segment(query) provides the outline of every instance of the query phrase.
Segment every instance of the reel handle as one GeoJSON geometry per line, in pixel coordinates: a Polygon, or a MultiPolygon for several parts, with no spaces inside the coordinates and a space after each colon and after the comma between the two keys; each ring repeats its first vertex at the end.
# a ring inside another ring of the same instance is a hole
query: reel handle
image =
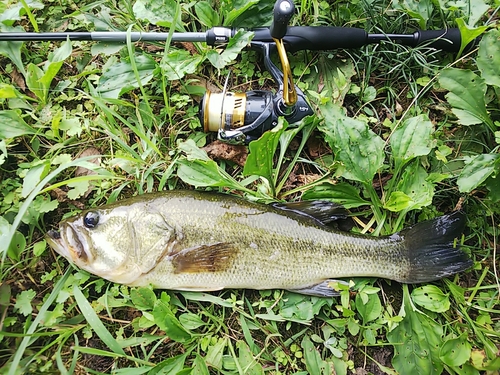
{"type": "Polygon", "coordinates": [[[273,17],[273,21],[269,29],[270,34],[272,38],[276,39],[280,39],[284,37],[287,32],[288,24],[291,18],[295,12],[295,7],[293,1],[289,0],[277,0],[274,7],[273,17]]]}

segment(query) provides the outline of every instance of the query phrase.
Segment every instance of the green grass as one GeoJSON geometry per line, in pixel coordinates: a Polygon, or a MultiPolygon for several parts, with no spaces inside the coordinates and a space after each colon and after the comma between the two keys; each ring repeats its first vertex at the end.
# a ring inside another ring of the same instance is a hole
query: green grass
{"type": "MultiPolygon", "coordinates": [[[[220,87],[231,70],[231,90],[274,89],[273,82],[256,52],[241,50],[249,36],[244,34],[226,50],[215,51],[202,44],[141,43],[116,46],[85,42],[0,44],[0,373],[127,374],[293,374],[410,373],[430,374],[494,374],[500,372],[500,291],[497,248],[500,217],[500,127],[500,49],[495,7],[475,1],[473,9],[445,2],[419,1],[327,1],[305,0],[296,3],[298,10],[293,25],[329,25],[365,28],[368,32],[411,33],[417,28],[436,29],[459,26],[465,39],[482,35],[481,44],[472,52],[456,56],[422,48],[411,49],[387,43],[347,51],[301,52],[290,56],[294,76],[314,107],[316,115],[297,126],[287,125],[253,143],[244,168],[230,160],[211,160],[200,147],[212,144],[215,135],[203,133],[196,115],[206,81],[220,87]],[[263,202],[306,199],[328,199],[344,204],[357,220],[353,231],[382,235],[460,207],[467,213],[467,229],[460,241],[475,262],[472,270],[432,284],[404,286],[383,280],[353,279],[337,299],[321,299],[279,291],[228,290],[210,294],[153,290],[116,285],[76,269],[48,248],[42,236],[62,219],[84,209],[148,191],[195,188],[230,192],[263,202]],[[96,156],[77,157],[92,147],[101,154],[99,166],[91,160],[96,156]]],[[[2,32],[15,27],[26,30],[155,30],[177,24],[177,30],[197,31],[221,24],[253,27],[269,23],[273,3],[261,1],[245,9],[246,1],[196,2],[152,1],[124,2],[73,2],[59,2],[0,4],[2,32]]]]}

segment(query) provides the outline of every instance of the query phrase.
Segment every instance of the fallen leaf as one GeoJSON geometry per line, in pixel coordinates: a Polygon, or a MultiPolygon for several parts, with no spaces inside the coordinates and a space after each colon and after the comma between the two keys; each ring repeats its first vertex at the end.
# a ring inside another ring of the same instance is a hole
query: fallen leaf
{"type": "Polygon", "coordinates": [[[241,166],[244,166],[248,155],[248,150],[246,146],[238,145],[233,145],[222,142],[217,140],[202,148],[206,152],[210,158],[215,159],[220,159],[233,162],[241,166]]]}
{"type": "Polygon", "coordinates": [[[198,53],[197,49],[196,48],[193,43],[189,42],[179,42],[183,47],[193,55],[197,55],[198,53]]]}
{"type": "Polygon", "coordinates": [[[330,154],[331,152],[323,141],[316,137],[310,137],[307,142],[307,147],[308,153],[311,158],[315,159],[326,154],[330,154]]]}
{"type": "Polygon", "coordinates": [[[16,69],[13,69],[11,73],[11,80],[15,87],[24,92],[25,90],[26,92],[26,86],[25,81],[23,75],[19,73],[16,69]]]}
{"type": "Polygon", "coordinates": [[[222,92],[221,88],[220,88],[213,83],[209,80],[200,76],[191,74],[186,75],[187,80],[192,80],[191,85],[194,85],[202,87],[209,91],[213,93],[218,93],[222,92]]]}
{"type": "Polygon", "coordinates": [[[55,188],[49,191],[52,198],[57,200],[57,201],[61,203],[67,201],[67,192],[59,188],[55,188]]]}
{"type": "MultiPolygon", "coordinates": [[[[94,155],[97,157],[87,160],[91,163],[98,165],[100,165],[101,160],[100,155],[100,151],[93,147],[90,147],[81,152],[77,157],[78,158],[88,157],[94,155]]],[[[84,167],[79,166],[75,171],[75,177],[85,176],[97,174],[97,172],[84,167]]],[[[81,197],[85,198],[89,195],[93,188],[93,184],[89,184],[89,188],[87,190],[81,197]]]]}
{"type": "Polygon", "coordinates": [[[299,183],[299,185],[306,185],[311,183],[321,178],[322,176],[318,174],[300,174],[296,176],[297,183],[298,181],[299,183]]]}

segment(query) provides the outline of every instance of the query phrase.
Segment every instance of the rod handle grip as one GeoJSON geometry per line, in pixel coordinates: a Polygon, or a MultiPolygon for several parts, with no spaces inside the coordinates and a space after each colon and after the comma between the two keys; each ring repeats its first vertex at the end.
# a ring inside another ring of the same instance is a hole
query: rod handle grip
{"type": "Polygon", "coordinates": [[[449,29],[435,30],[419,30],[414,32],[413,37],[413,42],[411,46],[413,47],[424,44],[430,47],[449,52],[457,52],[460,50],[461,42],[461,36],[459,28],[447,28],[449,29]]]}

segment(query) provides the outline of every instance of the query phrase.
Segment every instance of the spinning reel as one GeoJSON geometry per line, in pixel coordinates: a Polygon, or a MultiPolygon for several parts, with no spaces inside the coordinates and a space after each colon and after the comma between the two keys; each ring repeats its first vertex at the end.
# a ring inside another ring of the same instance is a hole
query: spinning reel
{"type": "Polygon", "coordinates": [[[201,102],[199,117],[205,131],[216,131],[220,140],[231,143],[246,143],[259,137],[264,132],[277,125],[279,116],[284,116],[289,123],[296,123],[313,112],[304,94],[293,82],[290,66],[282,39],[287,31],[287,25],[295,10],[295,6],[291,0],[278,0],[275,5],[273,25],[268,29],[273,42],[253,40],[250,45],[252,49],[258,50],[262,53],[265,66],[277,84],[278,88],[276,92],[261,90],[255,90],[244,93],[227,92],[227,80],[222,93],[212,93],[208,90],[201,102]],[[270,54],[277,50],[283,69],[282,73],[271,60],[270,54]]]}
{"type": "MultiPolygon", "coordinates": [[[[260,137],[264,132],[278,125],[278,119],[281,115],[291,124],[298,122],[306,116],[314,114],[304,94],[293,82],[287,51],[292,52],[303,50],[329,50],[339,48],[359,48],[365,45],[388,41],[412,47],[421,45],[449,52],[459,52],[461,45],[461,35],[459,29],[454,28],[439,30],[418,30],[411,34],[369,34],[363,29],[347,27],[315,26],[302,26],[288,27],[289,22],[295,11],[295,7],[292,0],[277,0],[274,7],[273,20],[271,27],[253,29],[254,35],[249,47],[262,53],[264,63],[277,85],[277,91],[255,90],[244,93],[227,92],[227,81],[221,94],[207,91],[201,102],[199,117],[205,131],[216,131],[220,140],[232,143],[247,143],[260,137]],[[271,61],[270,54],[278,52],[282,68],[282,71],[271,61]]],[[[0,41],[45,41],[84,40],[109,42],[164,41],[171,37],[172,42],[203,42],[213,46],[227,43],[236,32],[233,28],[215,27],[205,32],[175,32],[171,35],[166,32],[51,32],[47,33],[25,32],[8,32],[0,33],[0,41]]],[[[472,42],[466,49],[470,49],[476,42],[472,42]]]]}

